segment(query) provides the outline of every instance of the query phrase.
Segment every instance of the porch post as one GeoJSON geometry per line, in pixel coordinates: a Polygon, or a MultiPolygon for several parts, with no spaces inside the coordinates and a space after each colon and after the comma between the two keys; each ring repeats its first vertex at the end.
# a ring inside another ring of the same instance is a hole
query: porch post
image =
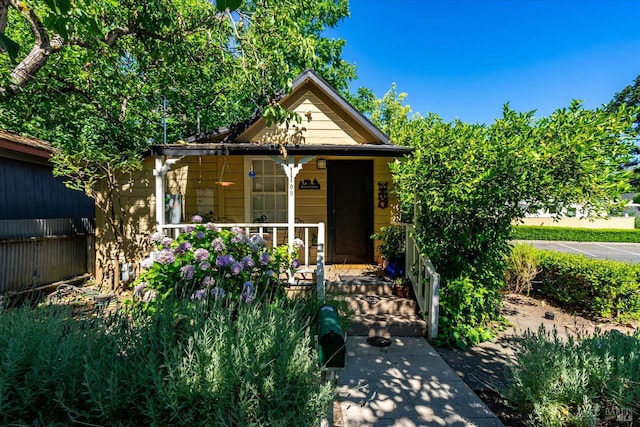
{"type": "Polygon", "coordinates": [[[155,176],[156,216],[156,230],[162,232],[165,221],[164,202],[165,196],[165,178],[167,173],[172,165],[180,160],[179,158],[168,159],[164,162],[162,156],[155,156],[155,167],[152,174],[155,176]]]}
{"type": "Polygon", "coordinates": [[[312,160],[314,156],[308,156],[304,157],[296,164],[295,160],[293,156],[288,156],[285,161],[275,156],[271,156],[272,160],[282,166],[288,179],[287,189],[288,199],[288,240],[289,250],[292,250],[295,231],[295,179],[297,175],[302,168],[302,166],[312,160]]]}

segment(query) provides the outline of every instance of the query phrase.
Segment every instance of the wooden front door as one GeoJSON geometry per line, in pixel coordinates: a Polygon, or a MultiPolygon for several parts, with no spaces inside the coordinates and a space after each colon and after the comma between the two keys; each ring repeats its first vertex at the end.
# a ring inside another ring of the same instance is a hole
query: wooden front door
{"type": "Polygon", "coordinates": [[[347,160],[345,161],[327,161],[327,206],[328,210],[327,257],[327,263],[331,264],[354,263],[369,263],[373,261],[373,241],[369,238],[373,232],[373,162],[368,160],[347,160]]]}

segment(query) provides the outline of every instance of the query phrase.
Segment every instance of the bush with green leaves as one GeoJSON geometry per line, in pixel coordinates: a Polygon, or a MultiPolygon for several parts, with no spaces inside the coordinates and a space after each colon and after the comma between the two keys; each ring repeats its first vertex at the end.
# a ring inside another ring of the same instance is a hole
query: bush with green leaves
{"type": "Polygon", "coordinates": [[[201,224],[201,217],[195,215],[191,221],[197,225],[184,227],[175,240],[158,231],[150,237],[155,249],[148,258],[142,261],[141,266],[147,270],[134,281],[134,297],[147,303],[172,296],[178,299],[201,299],[208,295],[230,299],[250,300],[267,295],[273,296],[280,291],[280,274],[289,273],[301,264],[296,257],[298,251],[305,244],[299,239],[294,239],[294,247],[290,249],[285,245],[269,249],[264,239],[259,235],[248,236],[242,228],[218,229],[213,223],[201,224]]]}
{"type": "Polygon", "coordinates": [[[529,226],[519,225],[514,227],[515,232],[514,239],[521,240],[548,240],[567,241],[590,242],[605,242],[640,243],[640,230],[597,229],[537,226],[529,226]]]}
{"type": "Polygon", "coordinates": [[[479,285],[467,277],[459,279],[450,281],[447,286],[442,288],[440,296],[441,300],[439,314],[438,335],[436,341],[436,345],[454,345],[464,350],[469,347],[492,338],[496,329],[495,320],[500,318],[498,310],[500,299],[499,292],[479,285]]]}
{"type": "Polygon", "coordinates": [[[505,269],[505,281],[508,290],[512,292],[529,294],[532,288],[532,282],[540,271],[539,268],[539,252],[532,245],[522,244],[515,244],[507,258],[505,269]]]}
{"type": "Polygon", "coordinates": [[[68,308],[51,306],[46,307],[10,309],[0,314],[0,425],[102,425],[125,426],[149,425],[306,426],[317,425],[333,399],[331,385],[322,385],[309,329],[313,319],[307,302],[282,299],[267,303],[255,301],[251,305],[237,301],[226,304],[209,296],[202,300],[157,301],[155,311],[144,310],[142,304],[129,305],[127,310],[103,317],[75,319],[68,308]]]}
{"type": "Polygon", "coordinates": [[[539,263],[540,273],[536,276],[535,292],[543,295],[565,306],[570,307],[594,317],[613,318],[621,321],[640,320],[640,265],[610,260],[589,259],[580,254],[571,254],[552,251],[539,251],[539,263]]]}
{"type": "MultiPolygon", "coordinates": [[[[394,86],[382,99],[373,101],[364,98],[362,104],[370,108],[372,121],[396,143],[413,148],[412,156],[390,165],[400,206],[401,221],[416,222],[415,240],[422,254],[429,257],[441,277],[442,304],[451,308],[459,303],[446,300],[458,291],[447,293],[446,288],[451,285],[457,286],[467,278],[477,287],[484,287],[489,295],[495,295],[504,285],[505,258],[510,250],[508,242],[513,236],[512,223],[528,213],[545,207],[558,212],[565,206],[580,204],[586,212],[594,215],[607,210],[624,189],[626,174],[620,165],[626,163],[635,141],[633,122],[639,110],[634,108],[603,109],[587,110],[576,100],[569,107],[556,110],[550,116],[537,119],[533,112],[518,113],[505,104],[502,116],[490,125],[465,123],[457,120],[448,124],[435,114],[412,116],[410,107],[404,103],[407,94],[398,94],[394,86]]],[[[454,316],[474,335],[484,335],[485,327],[482,317],[474,316],[475,310],[463,308],[468,318],[454,316]]],[[[489,298],[486,303],[499,305],[500,299],[489,298]]],[[[500,313],[495,307],[487,307],[488,314],[500,313]]]]}
{"type": "Polygon", "coordinates": [[[370,236],[371,239],[379,240],[380,242],[377,249],[382,256],[387,260],[404,256],[405,254],[405,227],[402,225],[390,225],[385,227],[381,227],[378,233],[375,233],[370,236]]]}
{"type": "Polygon", "coordinates": [[[629,416],[635,420],[640,415],[640,332],[628,336],[615,331],[605,333],[597,331],[593,336],[559,338],[557,330],[547,331],[542,327],[536,332],[528,331],[516,341],[515,363],[507,367],[508,385],[503,391],[509,403],[521,412],[530,414],[527,425],[542,426],[594,426],[619,421],[618,416],[629,416]]]}

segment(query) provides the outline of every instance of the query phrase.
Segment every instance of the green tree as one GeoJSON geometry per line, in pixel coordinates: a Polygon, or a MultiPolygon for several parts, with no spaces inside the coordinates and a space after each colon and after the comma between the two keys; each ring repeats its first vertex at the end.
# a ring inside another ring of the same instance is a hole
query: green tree
{"type": "Polygon", "coordinates": [[[404,104],[405,95],[392,88],[378,104],[371,117],[396,143],[414,148],[413,157],[392,165],[404,219],[410,222],[415,218],[418,225],[417,241],[441,275],[443,282],[441,304],[441,341],[463,345],[491,337],[491,322],[498,318],[505,257],[508,252],[513,222],[524,216],[526,212],[546,208],[558,211],[571,204],[582,204],[591,215],[599,215],[617,200],[625,184],[625,171],[618,167],[628,158],[632,143],[631,128],[637,109],[622,107],[611,112],[604,109],[586,110],[577,101],[543,119],[535,119],[532,113],[518,113],[505,106],[503,117],[489,126],[459,122],[446,123],[436,115],[412,116],[410,108],[404,104]]]}
{"type": "MultiPolygon", "coordinates": [[[[628,85],[619,92],[615,94],[613,98],[610,102],[607,107],[609,111],[613,111],[623,105],[631,107],[640,107],[640,75],[638,75],[632,84],[628,85]]],[[[632,187],[632,191],[640,192],[640,167],[638,167],[640,160],[640,145],[636,139],[636,145],[633,150],[634,158],[624,166],[631,171],[630,183],[632,187]]],[[[635,129],[640,135],[640,115],[636,118],[635,125],[635,129]]]]}
{"type": "Polygon", "coordinates": [[[28,1],[2,0],[0,4],[0,47],[5,46],[6,54],[0,56],[0,127],[51,141],[60,150],[54,159],[56,173],[66,177],[69,186],[82,190],[96,199],[97,207],[105,214],[115,241],[111,252],[130,258],[140,248],[123,249],[126,213],[117,182],[118,177],[135,171],[148,144],[164,141],[163,121],[166,125],[166,141],[175,141],[196,132],[196,117],[200,114],[201,132],[244,120],[271,103],[303,69],[311,66],[338,89],[346,89],[349,80],[354,77],[354,68],[340,58],[344,41],[324,38],[322,33],[348,15],[347,0],[217,0],[217,6],[206,0],[34,0],[28,1]],[[27,46],[34,46],[27,55],[21,51],[27,46]],[[27,60],[33,51],[35,58],[27,60]]]}
{"type": "MultiPolygon", "coordinates": [[[[628,85],[619,92],[615,94],[608,106],[608,109],[611,110],[616,109],[622,105],[631,106],[640,106],[640,74],[634,80],[633,84],[628,85]]],[[[640,115],[635,121],[637,130],[640,130],[640,115]]]]}

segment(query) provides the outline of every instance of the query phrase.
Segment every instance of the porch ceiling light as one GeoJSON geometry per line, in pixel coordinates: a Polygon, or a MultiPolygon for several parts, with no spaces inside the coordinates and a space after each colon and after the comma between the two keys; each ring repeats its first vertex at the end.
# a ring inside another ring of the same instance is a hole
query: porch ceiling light
{"type": "Polygon", "coordinates": [[[324,159],[317,159],[316,165],[317,167],[317,169],[326,169],[326,160],[324,159]]]}

